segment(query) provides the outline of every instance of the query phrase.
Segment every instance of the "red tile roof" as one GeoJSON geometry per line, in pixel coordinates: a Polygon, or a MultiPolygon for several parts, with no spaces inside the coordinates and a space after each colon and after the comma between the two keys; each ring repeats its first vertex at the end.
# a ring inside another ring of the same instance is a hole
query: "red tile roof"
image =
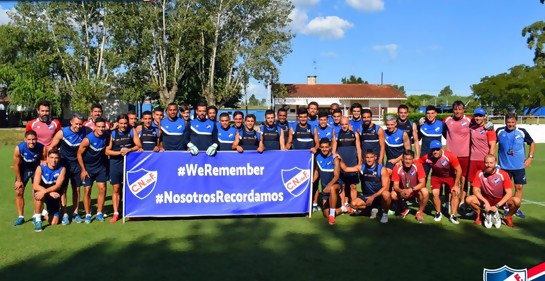
{"type": "Polygon", "coordinates": [[[399,91],[391,85],[359,84],[316,84],[312,85],[306,84],[285,84],[288,93],[285,97],[290,98],[335,98],[366,99],[406,99],[402,92],[399,91]]]}

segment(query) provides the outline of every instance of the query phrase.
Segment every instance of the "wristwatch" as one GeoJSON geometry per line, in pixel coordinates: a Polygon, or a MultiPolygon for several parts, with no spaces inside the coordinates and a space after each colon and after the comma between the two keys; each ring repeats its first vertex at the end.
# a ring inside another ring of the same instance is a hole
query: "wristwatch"
{"type": "Polygon", "coordinates": [[[494,206],[498,209],[500,209],[502,207],[498,204],[497,204],[494,206]]]}
{"type": "Polygon", "coordinates": [[[530,158],[534,158],[533,154],[529,154],[528,158],[529,157],[530,158]]]}

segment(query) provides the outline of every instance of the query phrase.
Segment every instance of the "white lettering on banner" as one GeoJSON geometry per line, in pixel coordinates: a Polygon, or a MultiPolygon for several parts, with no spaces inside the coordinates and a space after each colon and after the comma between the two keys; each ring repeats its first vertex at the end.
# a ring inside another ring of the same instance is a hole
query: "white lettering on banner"
{"type": "Polygon", "coordinates": [[[186,164],[177,168],[177,172],[178,176],[243,176],[259,176],[264,174],[264,166],[251,166],[249,162],[244,166],[240,166],[224,167],[226,166],[217,167],[210,164],[204,164],[202,167],[198,164],[186,164]]]}
{"type": "Polygon", "coordinates": [[[191,193],[182,194],[175,193],[171,191],[165,191],[156,195],[156,204],[187,204],[194,203],[198,204],[205,203],[203,204],[212,203],[240,203],[251,202],[249,203],[258,202],[280,202],[284,201],[284,196],[283,192],[261,192],[263,193],[256,192],[252,189],[249,193],[226,193],[221,190],[217,190],[216,192],[211,194],[207,193],[199,193],[195,192],[191,193]]]}
{"type": "Polygon", "coordinates": [[[155,171],[153,172],[148,172],[141,177],[141,178],[137,180],[131,185],[130,186],[131,191],[135,194],[137,194],[155,181],[157,177],[157,172],[155,171]]]}
{"type": "Polygon", "coordinates": [[[301,171],[287,182],[286,183],[285,185],[289,192],[290,191],[291,192],[292,191],[298,187],[303,184],[306,184],[306,179],[307,181],[310,177],[310,171],[308,170],[301,170],[301,171]]]}

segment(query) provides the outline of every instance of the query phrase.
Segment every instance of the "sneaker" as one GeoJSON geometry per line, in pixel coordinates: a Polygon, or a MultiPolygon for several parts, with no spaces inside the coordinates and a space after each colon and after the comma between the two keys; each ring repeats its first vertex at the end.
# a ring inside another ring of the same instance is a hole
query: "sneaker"
{"type": "Polygon", "coordinates": [[[375,219],[377,215],[378,211],[378,209],[376,208],[372,208],[374,209],[371,209],[370,215],[370,219],[375,219]]]}
{"type": "Polygon", "coordinates": [[[119,221],[119,214],[114,214],[110,220],[109,222],[111,223],[115,223],[118,219],[119,221]]]}
{"type": "Polygon", "coordinates": [[[458,219],[456,215],[451,215],[449,219],[451,223],[458,225],[459,223],[458,219]]]}
{"type": "Polygon", "coordinates": [[[515,226],[512,220],[512,217],[508,216],[506,216],[503,218],[503,222],[508,226],[511,227],[515,227],[515,226]]]}
{"type": "Polygon", "coordinates": [[[492,216],[492,224],[493,224],[495,228],[500,228],[502,223],[501,218],[498,212],[496,211],[492,216]]]}
{"type": "Polygon", "coordinates": [[[37,232],[41,232],[43,230],[42,225],[42,221],[35,221],[34,224],[34,231],[37,232]]]}
{"type": "Polygon", "coordinates": [[[464,216],[468,217],[472,217],[476,215],[475,211],[471,210],[470,210],[464,214],[466,215],[464,216]]]}
{"type": "Polygon", "coordinates": [[[484,225],[487,228],[491,228],[493,224],[492,219],[492,214],[493,213],[489,212],[485,214],[484,225]]]}
{"type": "Polygon", "coordinates": [[[91,215],[89,214],[88,213],[85,217],[85,222],[86,224],[90,224],[91,222],[91,215]]]}
{"type": "Polygon", "coordinates": [[[76,213],[74,213],[72,217],[72,221],[78,223],[82,223],[83,221],[83,219],[76,213]]]}
{"type": "Polygon", "coordinates": [[[330,216],[329,215],[328,220],[329,225],[335,225],[336,223],[336,217],[334,216],[330,216]]]}
{"type": "Polygon", "coordinates": [[[68,225],[70,224],[70,220],[68,215],[66,214],[64,214],[62,220],[62,225],[68,225]]]}
{"type": "Polygon", "coordinates": [[[388,215],[389,214],[385,213],[383,214],[382,215],[382,216],[380,220],[381,223],[387,223],[388,221],[388,215]]]}
{"type": "Polygon", "coordinates": [[[410,213],[410,209],[406,208],[408,209],[403,210],[405,211],[400,212],[399,217],[403,218],[403,219],[410,213]]]}
{"type": "Polygon", "coordinates": [[[458,211],[459,214],[466,214],[467,212],[466,206],[464,202],[460,202],[459,204],[458,211]]]}
{"type": "Polygon", "coordinates": [[[415,218],[419,223],[423,223],[424,219],[423,216],[423,212],[420,212],[420,211],[416,213],[415,218]]]}
{"type": "Polygon", "coordinates": [[[524,219],[526,216],[525,215],[520,208],[519,208],[515,214],[516,216],[522,219],[524,219]]]}
{"type": "Polygon", "coordinates": [[[313,203],[312,210],[313,214],[314,212],[318,212],[319,210],[318,205],[315,203],[313,203]]]}
{"type": "Polygon", "coordinates": [[[22,225],[24,222],[24,217],[18,217],[14,223],[13,225],[16,226],[22,225]]]}
{"type": "Polygon", "coordinates": [[[508,216],[509,211],[509,207],[508,209],[507,204],[505,204],[503,209],[504,209],[503,215],[504,217],[508,216]]]}
{"type": "Polygon", "coordinates": [[[97,213],[96,217],[97,221],[102,222],[104,222],[104,217],[102,213],[97,213]]]}
{"type": "Polygon", "coordinates": [[[435,214],[434,221],[438,222],[441,221],[442,217],[442,213],[440,212],[438,212],[435,214]]]}

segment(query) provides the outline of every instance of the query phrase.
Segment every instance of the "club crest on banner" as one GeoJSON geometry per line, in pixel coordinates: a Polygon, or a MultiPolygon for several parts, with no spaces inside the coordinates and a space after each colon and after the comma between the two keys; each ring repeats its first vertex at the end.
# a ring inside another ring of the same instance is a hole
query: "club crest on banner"
{"type": "Polygon", "coordinates": [[[513,269],[509,267],[504,265],[503,267],[496,269],[484,269],[483,274],[483,281],[527,281],[527,269],[513,269]]]}
{"type": "Polygon", "coordinates": [[[157,171],[149,171],[144,169],[140,169],[135,171],[127,171],[127,182],[129,189],[133,195],[140,199],[144,199],[152,193],[156,185],[157,181],[157,175],[158,175],[157,171]]]}
{"type": "Polygon", "coordinates": [[[303,193],[307,188],[310,184],[311,176],[311,169],[305,169],[305,170],[295,167],[294,168],[287,170],[282,169],[281,171],[282,181],[287,191],[294,196],[297,197],[303,193]]]}

